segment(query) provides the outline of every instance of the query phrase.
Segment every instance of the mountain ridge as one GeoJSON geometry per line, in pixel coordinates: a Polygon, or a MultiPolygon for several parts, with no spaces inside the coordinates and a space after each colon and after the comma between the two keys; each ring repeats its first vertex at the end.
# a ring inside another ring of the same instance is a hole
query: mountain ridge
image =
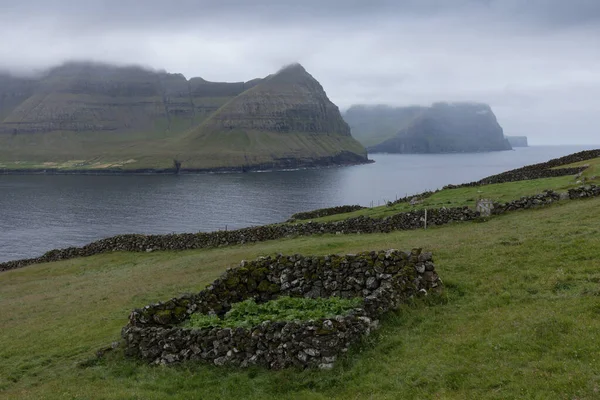
{"type": "Polygon", "coordinates": [[[240,167],[248,169],[269,165],[273,168],[288,167],[293,164],[303,166],[367,162],[366,150],[351,137],[349,129],[339,114],[339,109],[329,100],[320,84],[300,64],[293,64],[272,75],[243,82],[210,82],[198,77],[187,79],[182,75],[150,70],[135,66],[121,67],[89,62],[74,62],[52,68],[36,78],[22,78],[0,73],[0,168],[49,168],[66,169],[83,168],[129,170],[171,169],[176,161],[192,171],[240,167]],[[260,121],[249,106],[252,93],[237,99],[241,94],[258,87],[257,92],[267,100],[253,103],[264,108],[263,122],[252,125],[251,121],[260,121]],[[217,113],[221,108],[230,103],[239,107],[238,117],[232,119],[232,105],[227,106],[224,113],[217,113]],[[323,129],[297,129],[304,124],[309,125],[316,120],[323,129]],[[238,140],[240,135],[251,137],[247,148],[238,140]],[[192,139],[212,137],[210,146],[192,139]],[[215,115],[226,115],[228,123],[222,124],[215,115]],[[227,140],[233,131],[238,132],[231,142],[227,140]],[[315,101],[325,107],[314,107],[315,101]]]}

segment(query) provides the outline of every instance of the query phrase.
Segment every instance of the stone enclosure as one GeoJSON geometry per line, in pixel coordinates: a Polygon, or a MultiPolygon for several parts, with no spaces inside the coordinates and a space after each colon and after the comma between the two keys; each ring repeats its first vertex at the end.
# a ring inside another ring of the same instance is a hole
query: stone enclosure
{"type": "Polygon", "coordinates": [[[366,252],[354,255],[306,256],[297,255],[261,257],[254,261],[242,261],[239,267],[229,269],[218,279],[199,293],[187,295],[132,311],[128,323],[122,330],[127,355],[137,357],[156,364],[167,364],[188,360],[202,361],[218,365],[231,365],[243,367],[254,365],[277,369],[294,366],[303,368],[308,367],[331,368],[338,357],[377,326],[380,316],[416,295],[441,290],[442,284],[435,270],[431,253],[415,249],[408,252],[394,250],[366,252]],[[305,297],[314,298],[336,296],[344,298],[363,298],[363,304],[346,315],[307,321],[267,321],[251,328],[187,328],[179,325],[195,313],[224,315],[234,303],[253,297],[259,303],[274,299],[280,296],[305,297]]]}

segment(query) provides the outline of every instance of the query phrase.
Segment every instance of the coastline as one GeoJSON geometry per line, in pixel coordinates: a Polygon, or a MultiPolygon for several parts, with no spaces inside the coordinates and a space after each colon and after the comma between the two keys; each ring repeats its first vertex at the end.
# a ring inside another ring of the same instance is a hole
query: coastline
{"type": "Polygon", "coordinates": [[[199,174],[241,173],[254,172],[268,172],[298,170],[319,169],[334,168],[368,164],[374,163],[376,161],[368,159],[361,161],[331,162],[323,162],[317,161],[310,163],[293,163],[277,165],[273,163],[247,166],[208,168],[182,168],[178,170],[174,168],[160,169],[149,168],[129,169],[70,169],[48,168],[28,168],[24,169],[0,168],[0,175],[176,175],[199,174]]]}

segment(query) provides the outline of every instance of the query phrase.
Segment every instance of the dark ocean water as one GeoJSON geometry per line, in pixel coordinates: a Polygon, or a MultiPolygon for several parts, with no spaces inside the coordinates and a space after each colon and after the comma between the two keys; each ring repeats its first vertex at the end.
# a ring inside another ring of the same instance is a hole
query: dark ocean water
{"type": "Polygon", "coordinates": [[[536,146],[513,151],[486,153],[434,155],[371,155],[377,163],[341,168],[236,174],[117,176],[96,176],[74,175],[58,176],[24,175],[0,176],[0,261],[37,256],[51,249],[85,244],[104,237],[126,233],[163,233],[208,231],[237,228],[283,221],[296,212],[344,204],[379,205],[396,198],[438,188],[450,183],[456,184],[475,180],[511,169],[599,146],[536,146]]]}

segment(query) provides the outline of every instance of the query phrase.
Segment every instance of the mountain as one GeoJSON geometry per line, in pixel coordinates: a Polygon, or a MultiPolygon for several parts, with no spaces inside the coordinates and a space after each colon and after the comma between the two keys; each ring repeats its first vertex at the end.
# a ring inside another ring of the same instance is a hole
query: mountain
{"type": "MultiPolygon", "coordinates": [[[[330,101],[321,85],[300,64],[293,64],[266,78],[234,98],[210,116],[200,125],[189,133],[186,140],[192,148],[200,148],[205,150],[200,155],[205,158],[211,157],[213,148],[218,149],[224,143],[228,143],[228,162],[236,164],[263,165],[267,167],[273,162],[282,166],[293,167],[312,162],[337,163],[354,163],[366,160],[366,153],[360,144],[351,136],[349,126],[343,119],[337,106],[330,101]]],[[[185,162],[195,164],[199,154],[186,154],[181,156],[185,162]]]]}
{"type": "Polygon", "coordinates": [[[527,136],[506,136],[507,141],[508,140],[512,147],[528,147],[528,140],[527,136]]]}
{"type": "Polygon", "coordinates": [[[386,105],[353,105],[343,113],[343,117],[351,128],[352,134],[359,142],[365,146],[372,146],[394,137],[398,131],[408,125],[412,120],[423,112],[427,108],[421,106],[399,107],[394,107],[386,105]]]}
{"type": "MultiPolygon", "coordinates": [[[[511,149],[509,142],[504,138],[503,131],[489,105],[480,103],[436,103],[429,107],[392,108],[386,111],[390,114],[394,114],[398,124],[395,136],[389,137],[389,131],[384,138],[368,148],[369,152],[406,153],[440,153],[494,151],[507,150],[511,149]]],[[[369,125],[369,130],[377,134],[381,133],[377,125],[369,125]]]]}
{"type": "Polygon", "coordinates": [[[352,137],[336,106],[330,102],[320,84],[299,65],[293,65],[263,79],[232,83],[210,82],[200,78],[186,79],[183,75],[149,70],[138,67],[123,67],[87,62],[71,62],[52,68],[35,78],[22,78],[0,73],[0,168],[8,169],[115,170],[168,170],[173,168],[187,170],[277,168],[366,162],[366,151],[352,137]]]}

